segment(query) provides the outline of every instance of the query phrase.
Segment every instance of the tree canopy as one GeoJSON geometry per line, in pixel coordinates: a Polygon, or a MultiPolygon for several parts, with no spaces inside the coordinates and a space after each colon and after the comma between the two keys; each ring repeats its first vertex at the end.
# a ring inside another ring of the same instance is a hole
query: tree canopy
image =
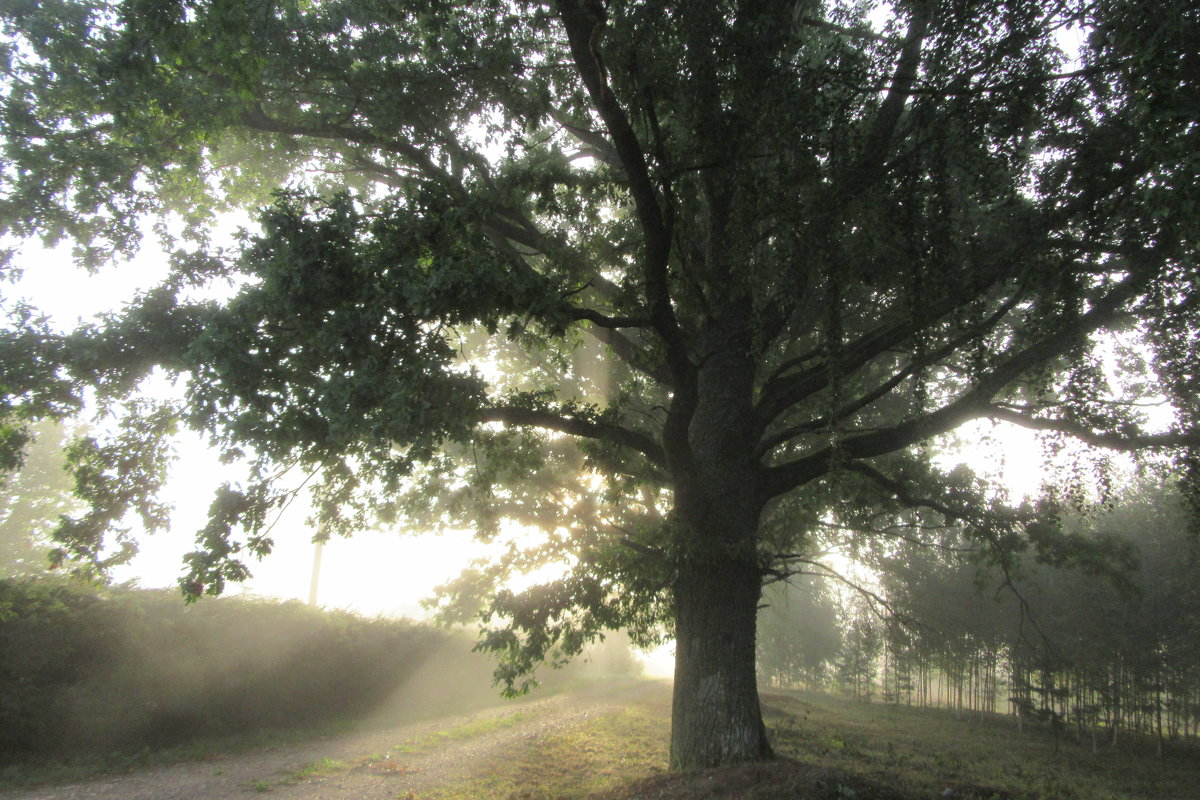
{"type": "Polygon", "coordinates": [[[26,419],[57,413],[87,389],[128,416],[123,435],[90,451],[93,511],[59,530],[72,552],[97,557],[127,507],[156,524],[166,433],[179,424],[202,432],[250,477],[221,489],[190,561],[189,593],[213,592],[246,575],[245,557],[269,552],[271,515],[311,476],[322,536],[382,518],[416,527],[473,523],[488,538],[510,521],[543,528],[543,543],[476,570],[458,587],[469,595],[541,560],[565,560],[567,575],[524,592],[496,591],[484,610],[485,640],[511,685],[540,661],[566,658],[603,630],[622,626],[647,639],[667,623],[678,641],[671,761],[681,767],[770,756],[754,686],[755,613],[764,579],[791,571],[832,500],[858,509],[919,506],[962,521],[1001,558],[1028,543],[1054,547],[1053,507],[1005,509],[970,479],[937,474],[927,445],[971,420],[993,418],[1119,450],[1175,448],[1190,469],[1200,356],[1194,279],[1200,139],[1195,10],[1187,2],[903,0],[881,3],[750,0],[485,0],[481,2],[48,0],[5,5],[0,220],[12,236],[73,241],[82,266],[123,260],[149,231],[170,255],[170,276],[114,317],[61,337],[16,314],[3,339],[5,440],[14,450],[26,419]],[[221,210],[260,209],[260,224],[231,249],[213,246],[206,231],[221,210]],[[187,399],[160,409],[128,400],[156,369],[183,380],[187,399]],[[1165,394],[1179,412],[1170,430],[1151,430],[1136,400],[1165,394]],[[1114,376],[1096,345],[1118,329],[1136,335],[1114,376]],[[1064,52],[1061,35],[1078,33],[1080,52],[1064,52]]]}

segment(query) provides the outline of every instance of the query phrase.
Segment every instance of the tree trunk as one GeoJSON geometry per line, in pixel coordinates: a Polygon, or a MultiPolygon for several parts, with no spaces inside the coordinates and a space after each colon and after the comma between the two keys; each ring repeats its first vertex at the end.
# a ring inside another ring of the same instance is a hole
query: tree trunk
{"type": "Polygon", "coordinates": [[[756,684],[755,661],[755,626],[761,579],[755,564],[728,560],[694,564],[682,570],[676,585],[676,658],[672,721],[671,766],[676,769],[714,766],[729,763],[765,760],[773,757],[762,719],[756,684]]]}
{"type": "Polygon", "coordinates": [[[697,374],[694,410],[686,428],[687,448],[668,440],[667,451],[674,454],[675,502],[682,525],[674,587],[676,658],[672,721],[671,765],[678,770],[773,758],[763,722],[757,691],[755,638],[762,579],[756,542],[763,506],[755,448],[759,438],[752,401],[755,366],[745,341],[738,347],[748,309],[735,308],[729,319],[711,329],[700,349],[709,354],[697,374]]]}

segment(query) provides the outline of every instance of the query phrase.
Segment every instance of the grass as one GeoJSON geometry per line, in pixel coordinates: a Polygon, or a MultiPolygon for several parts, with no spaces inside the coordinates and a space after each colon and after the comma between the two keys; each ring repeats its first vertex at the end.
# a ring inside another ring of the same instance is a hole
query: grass
{"type": "Polygon", "coordinates": [[[1178,743],[1162,762],[1154,756],[1152,742],[1129,739],[1115,750],[1105,748],[1093,755],[1089,740],[1079,744],[1074,737],[1031,726],[1019,733],[1010,717],[972,715],[958,720],[948,711],[859,703],[832,697],[787,692],[766,694],[763,698],[776,748],[782,756],[836,770],[845,770],[917,796],[937,796],[948,787],[960,796],[1030,798],[1042,800],[1147,800],[1163,798],[1200,798],[1200,746],[1178,743]]]}
{"type": "Polygon", "coordinates": [[[488,760],[487,766],[468,780],[445,784],[434,791],[421,793],[422,800],[474,800],[481,797],[529,800],[548,800],[562,798],[582,798],[613,790],[633,779],[664,773],[667,762],[667,741],[664,727],[669,717],[668,698],[662,694],[626,705],[608,714],[543,733],[488,760]]]}
{"type": "Polygon", "coordinates": [[[334,774],[348,770],[351,766],[344,762],[326,757],[318,761],[313,762],[303,767],[290,776],[291,780],[298,781],[321,775],[334,774]]]}
{"type": "MultiPolygon", "coordinates": [[[[475,755],[482,766],[465,779],[419,793],[422,800],[465,800],[485,797],[500,800],[631,800],[650,797],[672,800],[726,797],[759,800],[929,800],[949,789],[962,800],[1200,800],[1200,743],[1170,742],[1165,760],[1155,758],[1153,742],[1126,735],[1120,747],[1092,754],[1090,739],[1083,742],[1031,725],[1020,733],[1008,717],[956,719],[950,712],[858,702],[814,694],[770,690],[763,695],[764,713],[780,762],[689,773],[667,772],[670,692],[663,688],[581,722],[544,724],[533,710],[524,709],[471,721],[411,739],[386,753],[346,763],[323,758],[278,782],[258,781],[248,787],[259,793],[321,774],[359,770],[400,775],[411,768],[404,754],[421,754],[460,744],[475,755]],[[490,736],[511,729],[511,736],[490,736]]],[[[128,769],[173,760],[170,752],[130,760],[128,769]]],[[[193,749],[188,758],[203,757],[193,749]]]]}
{"type": "Polygon", "coordinates": [[[630,800],[649,797],[679,800],[707,797],[832,800],[910,800],[941,797],[948,788],[960,800],[1200,800],[1200,747],[1177,743],[1162,762],[1154,756],[1152,742],[1127,737],[1123,747],[1092,754],[1090,743],[1029,726],[1019,733],[1010,717],[958,718],[946,711],[861,703],[827,696],[773,691],[763,697],[769,730],[781,762],[683,774],[666,772],[669,702],[664,693],[581,724],[536,737],[488,760],[487,769],[467,780],[421,794],[422,800],[462,800],[485,797],[513,800],[630,800]]]}
{"type": "Polygon", "coordinates": [[[519,711],[485,719],[468,721],[448,729],[433,732],[405,741],[392,749],[391,753],[417,753],[426,751],[449,742],[473,738],[487,733],[512,727],[530,718],[531,714],[519,711]]]}

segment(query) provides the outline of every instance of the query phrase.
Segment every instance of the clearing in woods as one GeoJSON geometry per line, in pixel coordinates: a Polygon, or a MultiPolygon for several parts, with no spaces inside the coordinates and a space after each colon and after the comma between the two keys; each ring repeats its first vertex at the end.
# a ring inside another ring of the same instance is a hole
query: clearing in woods
{"type": "Polygon", "coordinates": [[[793,692],[767,692],[762,699],[779,762],[680,774],[666,773],[670,707],[670,684],[647,681],[595,687],[525,703],[383,731],[373,731],[94,778],[85,782],[2,792],[0,800],[220,800],[261,797],[283,800],[425,800],[589,798],[595,800],[738,798],[761,800],[931,800],[938,797],[1059,800],[1200,800],[1200,748],[1176,742],[1162,762],[1154,757],[1152,745],[1129,737],[1121,749],[1092,754],[1090,739],[1078,743],[1073,735],[1028,729],[1020,734],[1007,718],[956,717],[947,712],[864,703],[793,692]]]}

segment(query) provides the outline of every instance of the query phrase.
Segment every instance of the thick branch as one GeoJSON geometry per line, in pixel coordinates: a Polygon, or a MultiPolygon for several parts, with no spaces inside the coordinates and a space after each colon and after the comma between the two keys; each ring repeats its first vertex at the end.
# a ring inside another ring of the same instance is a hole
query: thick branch
{"type": "MultiPolygon", "coordinates": [[[[763,387],[756,411],[764,427],[794,404],[819,391],[827,385],[830,367],[826,362],[820,362],[800,372],[773,378],[763,387]]],[[[865,334],[843,349],[841,361],[831,367],[839,375],[849,375],[868,363],[882,352],[901,343],[919,330],[919,324],[910,319],[902,322],[880,327],[865,334]]]]}
{"type": "Polygon", "coordinates": [[[890,37],[865,28],[854,29],[835,24],[822,19],[810,16],[805,16],[798,20],[799,24],[837,33],[851,39],[865,39],[890,43],[898,43],[901,41],[894,37],[890,37]]]}
{"type": "Polygon", "coordinates": [[[678,323],[671,305],[668,278],[668,266],[671,243],[670,226],[659,204],[642,147],[627,117],[608,84],[607,76],[598,47],[605,23],[605,12],[602,3],[581,0],[557,0],[557,8],[567,35],[573,60],[594,107],[604,122],[629,183],[630,192],[644,237],[643,268],[649,309],[653,326],[666,343],[669,368],[678,379],[692,372],[678,323]]]}
{"type": "Polygon", "coordinates": [[[897,451],[950,431],[970,420],[988,416],[992,399],[1008,385],[1035,367],[1067,352],[1091,332],[1113,324],[1123,317],[1123,305],[1144,289],[1149,277],[1149,270],[1135,270],[1132,274],[1097,301],[1091,310],[1080,316],[1075,325],[1067,326],[1035,343],[1009,354],[1007,358],[977,379],[969,390],[939,409],[881,430],[848,438],[809,455],[765,471],[762,489],[766,498],[774,497],[823,475],[841,461],[874,457],[897,451]]]}
{"type": "Polygon", "coordinates": [[[629,316],[619,317],[610,317],[592,309],[567,306],[567,313],[577,320],[585,320],[591,322],[599,327],[612,329],[627,328],[643,328],[651,326],[649,320],[644,317],[629,316]]]}
{"type": "Polygon", "coordinates": [[[550,117],[587,148],[588,154],[611,166],[621,168],[622,164],[611,142],[602,135],[579,123],[574,122],[564,113],[557,110],[551,110],[550,117]]]}
{"type": "Polygon", "coordinates": [[[757,451],[760,456],[798,435],[828,426],[835,421],[847,418],[882,398],[902,382],[923,368],[931,365],[955,352],[972,339],[993,328],[1014,307],[1021,297],[1021,293],[1014,293],[997,311],[961,335],[928,353],[922,358],[911,362],[873,390],[865,393],[828,416],[806,422],[775,433],[765,438],[757,451]]]}
{"type": "Polygon", "coordinates": [[[564,416],[547,410],[500,406],[484,409],[480,415],[480,422],[501,422],[507,425],[522,427],[532,427],[556,431],[586,438],[608,442],[633,449],[643,454],[656,466],[662,468],[666,466],[665,454],[661,446],[647,435],[613,424],[564,416]]]}
{"type": "Polygon", "coordinates": [[[344,141],[373,147],[402,156],[429,177],[434,178],[450,186],[456,183],[448,173],[436,165],[423,150],[407,142],[384,138],[364,128],[333,124],[319,125],[303,125],[276,119],[268,116],[260,106],[241,112],[242,123],[255,130],[292,136],[301,136],[344,141]]]}
{"type": "Polygon", "coordinates": [[[841,199],[845,200],[856,195],[874,182],[891,153],[891,141],[917,76],[921,57],[921,50],[929,20],[928,4],[917,4],[888,91],[875,116],[863,144],[862,154],[853,166],[838,194],[841,199]]]}
{"type": "Polygon", "coordinates": [[[1018,87],[1028,87],[1081,77],[1091,77],[1116,73],[1124,64],[1111,64],[1109,65],[1098,65],[1062,73],[1054,73],[1037,77],[1022,77],[987,85],[978,86],[967,89],[947,90],[908,86],[905,90],[908,95],[917,96],[929,96],[943,98],[977,96],[1018,87]]]}
{"type": "Polygon", "coordinates": [[[660,384],[668,387],[672,386],[671,376],[660,365],[654,364],[646,357],[647,351],[613,328],[601,326],[593,326],[587,331],[599,341],[612,350],[614,354],[630,367],[647,375],[660,384]]]}

